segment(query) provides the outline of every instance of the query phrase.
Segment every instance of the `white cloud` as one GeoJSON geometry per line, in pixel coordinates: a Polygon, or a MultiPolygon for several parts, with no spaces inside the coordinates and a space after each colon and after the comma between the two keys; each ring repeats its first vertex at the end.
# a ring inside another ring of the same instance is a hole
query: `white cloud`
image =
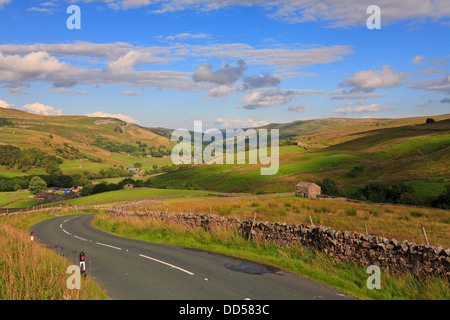
{"type": "Polygon", "coordinates": [[[396,86],[400,84],[401,76],[400,72],[393,71],[391,64],[383,66],[381,71],[377,71],[372,69],[360,71],[356,73],[351,77],[344,81],[342,85],[347,86],[353,87],[350,91],[357,92],[369,92],[373,91],[378,88],[390,88],[396,86]]]}
{"type": "Polygon", "coordinates": [[[322,93],[322,91],[316,90],[287,89],[278,89],[266,88],[264,89],[258,89],[253,91],[249,94],[242,97],[242,101],[244,108],[249,109],[256,109],[262,107],[268,107],[274,105],[282,105],[291,102],[295,98],[299,96],[307,96],[316,95],[322,93]]]}
{"type": "Polygon", "coordinates": [[[268,73],[264,73],[260,75],[257,75],[247,76],[243,78],[244,82],[244,85],[245,89],[251,88],[251,89],[255,88],[270,87],[275,87],[279,85],[281,81],[279,79],[268,73]]]}
{"type": "Polygon", "coordinates": [[[116,94],[120,94],[128,96],[138,96],[142,95],[142,92],[133,91],[127,90],[125,90],[121,92],[116,92],[116,94]]]}
{"type": "Polygon", "coordinates": [[[93,93],[83,90],[72,90],[64,88],[57,88],[59,89],[54,89],[50,90],[51,93],[60,94],[77,94],[86,95],[90,95],[93,93]]]}
{"type": "Polygon", "coordinates": [[[202,33],[193,34],[191,33],[181,33],[174,35],[165,37],[165,39],[170,40],[175,40],[182,39],[180,40],[193,39],[202,39],[209,38],[210,36],[210,35],[202,33]]]}
{"type": "Polygon", "coordinates": [[[269,123],[263,120],[257,120],[249,119],[245,120],[237,119],[225,119],[217,118],[216,121],[217,126],[221,128],[247,128],[260,127],[268,124],[269,123]]]}
{"type": "Polygon", "coordinates": [[[35,6],[27,8],[27,11],[31,12],[35,12],[46,13],[50,14],[54,12],[54,8],[49,6],[45,6],[37,7],[39,6],[35,6]]]}
{"type": "Polygon", "coordinates": [[[206,96],[208,98],[210,98],[227,97],[233,93],[234,89],[232,86],[223,85],[211,89],[206,96]]]}
{"type": "Polygon", "coordinates": [[[192,54],[204,57],[218,57],[226,59],[241,59],[252,65],[262,65],[275,66],[287,69],[297,68],[305,66],[309,66],[317,64],[325,64],[342,60],[344,55],[353,54],[352,47],[343,45],[338,45],[318,47],[302,48],[296,47],[292,48],[283,46],[283,47],[256,48],[244,43],[221,43],[210,45],[197,45],[185,46],[192,54]]]}
{"type": "Polygon", "coordinates": [[[334,100],[356,99],[360,100],[361,99],[365,99],[381,97],[385,96],[382,94],[369,93],[355,92],[350,92],[343,90],[335,90],[331,92],[330,91],[329,95],[329,99],[334,100]]]}
{"type": "MultiPolygon", "coordinates": [[[[329,26],[334,27],[361,26],[365,27],[366,21],[369,15],[366,12],[368,6],[374,3],[370,0],[355,1],[349,0],[342,0],[338,1],[334,0],[317,1],[299,0],[290,0],[284,1],[280,0],[275,2],[278,5],[271,14],[272,17],[294,23],[317,21],[324,21],[329,22],[329,26]]],[[[415,19],[425,19],[436,20],[450,15],[450,8],[445,0],[415,0],[403,1],[379,0],[375,3],[381,8],[382,22],[382,26],[400,21],[415,19]]],[[[273,7],[274,2],[270,2],[273,7]]]]}
{"type": "Polygon", "coordinates": [[[232,84],[242,76],[248,65],[243,60],[239,60],[236,67],[232,67],[228,64],[226,64],[222,67],[216,71],[212,71],[212,66],[209,64],[203,64],[198,67],[194,73],[192,77],[194,82],[209,82],[223,85],[226,84],[232,84]]]}
{"type": "MultiPolygon", "coordinates": [[[[42,81],[51,83],[56,87],[69,87],[80,84],[101,84],[140,87],[150,87],[191,92],[213,89],[215,84],[230,84],[242,77],[245,69],[244,60],[253,66],[262,65],[266,68],[274,66],[286,72],[289,68],[293,68],[341,60],[342,56],[352,52],[349,46],[336,46],[313,48],[256,48],[240,43],[217,44],[208,46],[180,44],[165,47],[159,46],[141,47],[122,42],[108,43],[75,42],[60,44],[0,45],[0,82],[23,81],[42,81]],[[192,57],[198,59],[204,58],[235,59],[240,62],[236,65],[225,65],[213,72],[211,64],[202,65],[194,72],[182,72],[159,68],[148,70],[143,68],[145,64],[167,64],[192,57]],[[76,66],[72,64],[74,60],[81,60],[76,66]]],[[[255,80],[251,75],[249,81],[258,80],[268,80],[263,85],[274,85],[273,76],[255,80]]]]}
{"type": "Polygon", "coordinates": [[[351,113],[371,113],[394,110],[394,108],[381,106],[380,104],[371,104],[369,105],[361,106],[353,108],[349,107],[335,109],[334,112],[335,113],[339,115],[345,115],[351,113]]]}
{"type": "Polygon", "coordinates": [[[442,66],[446,65],[446,63],[445,59],[440,58],[436,58],[430,61],[430,63],[431,65],[442,66]]]}
{"type": "Polygon", "coordinates": [[[35,80],[44,80],[47,74],[51,74],[55,75],[67,73],[70,68],[66,63],[58,61],[55,57],[51,57],[46,51],[39,51],[37,52],[32,52],[22,57],[18,55],[5,55],[0,51],[0,81],[10,82],[14,81],[35,80]]]}
{"type": "Polygon", "coordinates": [[[92,117],[113,118],[114,118],[122,120],[126,122],[133,123],[137,123],[139,122],[135,119],[129,116],[121,114],[115,114],[107,113],[100,111],[95,112],[86,114],[85,115],[85,116],[92,117]]]}
{"type": "MultiPolygon", "coordinates": [[[[185,10],[209,11],[218,10],[233,6],[239,6],[246,7],[253,6],[261,8],[271,18],[292,23],[315,22],[321,21],[327,23],[329,27],[366,26],[367,15],[366,11],[368,6],[373,4],[373,0],[362,0],[357,2],[350,0],[325,0],[321,1],[299,0],[198,0],[157,0],[153,1],[147,0],[97,0],[106,3],[109,7],[126,9],[130,8],[149,7],[152,13],[160,14],[185,10]]],[[[404,1],[378,0],[376,4],[381,8],[382,20],[383,25],[391,24],[399,21],[416,20],[427,20],[435,21],[450,16],[450,6],[447,0],[412,0],[404,1]]],[[[91,2],[95,0],[83,0],[91,2]]]]}
{"type": "Polygon", "coordinates": [[[7,103],[6,101],[0,99],[0,108],[13,108],[16,107],[12,104],[7,103]]]}
{"type": "Polygon", "coordinates": [[[422,76],[427,76],[435,74],[443,73],[447,72],[444,69],[430,68],[426,69],[425,69],[417,71],[416,73],[422,76]]]}
{"type": "Polygon", "coordinates": [[[9,92],[9,94],[17,96],[18,96],[24,93],[20,89],[21,87],[28,88],[32,86],[28,83],[16,82],[12,82],[14,83],[10,83],[3,86],[3,88],[7,88],[9,92]]]}
{"type": "Polygon", "coordinates": [[[412,62],[415,64],[419,64],[423,63],[424,60],[426,60],[426,57],[419,55],[415,56],[411,61],[412,62]]]}
{"type": "Polygon", "coordinates": [[[333,106],[350,106],[359,105],[357,104],[361,105],[365,103],[364,102],[361,98],[359,101],[349,101],[345,103],[337,103],[333,106]]]}
{"type": "Polygon", "coordinates": [[[48,2],[40,3],[41,6],[48,7],[52,7],[56,6],[56,3],[49,1],[48,2]]]}
{"type": "Polygon", "coordinates": [[[419,81],[413,82],[410,83],[408,87],[410,88],[427,90],[440,92],[446,94],[450,94],[450,76],[448,75],[438,78],[419,81]]]}
{"type": "Polygon", "coordinates": [[[306,111],[306,106],[300,104],[296,104],[291,106],[287,109],[290,111],[302,112],[306,111]]]}
{"type": "Polygon", "coordinates": [[[57,110],[50,106],[37,102],[33,103],[22,106],[22,109],[33,113],[45,115],[62,115],[64,110],[60,109],[57,110]]]}
{"type": "MultiPolygon", "coordinates": [[[[122,0],[122,8],[126,9],[131,8],[137,8],[143,6],[145,6],[151,4],[151,1],[149,0],[122,0]]],[[[110,2],[112,1],[108,1],[106,2],[110,2]]]]}
{"type": "Polygon", "coordinates": [[[162,47],[148,47],[144,48],[134,47],[125,43],[100,44],[81,42],[67,44],[60,44],[10,45],[0,45],[0,82],[23,81],[43,81],[52,83],[56,87],[68,87],[80,84],[98,84],[119,85],[141,87],[153,87],[191,92],[211,89],[212,85],[205,83],[193,83],[190,72],[181,72],[169,70],[145,70],[141,68],[134,69],[138,63],[165,63],[180,59],[168,56],[162,57],[158,55],[170,54],[170,50],[162,47]],[[89,62],[95,65],[79,66],[75,67],[67,62],[60,61],[55,57],[74,59],[80,58],[84,63],[89,62]],[[103,69],[98,67],[99,63],[106,65],[103,69]]]}
{"type": "Polygon", "coordinates": [[[117,59],[108,64],[110,69],[115,72],[122,72],[132,68],[139,64],[160,63],[165,63],[169,61],[165,58],[155,56],[150,52],[143,50],[130,50],[125,54],[117,59]]]}
{"type": "Polygon", "coordinates": [[[12,1],[10,0],[0,0],[0,9],[2,9],[4,5],[9,3],[12,1]]]}

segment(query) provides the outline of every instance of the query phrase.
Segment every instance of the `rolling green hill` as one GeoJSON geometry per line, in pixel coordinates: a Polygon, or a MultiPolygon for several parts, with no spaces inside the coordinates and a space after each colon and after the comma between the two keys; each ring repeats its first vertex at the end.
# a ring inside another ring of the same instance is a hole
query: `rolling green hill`
{"type": "MultiPolygon", "coordinates": [[[[326,178],[332,179],[343,190],[350,192],[372,182],[385,183],[404,182],[418,190],[415,197],[425,202],[443,191],[450,178],[450,115],[432,116],[435,122],[427,123],[427,117],[418,117],[394,119],[355,119],[335,118],[300,121],[283,124],[271,124],[260,128],[280,130],[280,140],[287,142],[280,147],[280,166],[277,174],[265,176],[260,174],[261,164],[199,165],[183,165],[169,172],[151,177],[152,186],[159,188],[191,188],[215,191],[260,193],[283,192],[292,192],[296,183],[303,180],[320,183],[326,178]]],[[[134,162],[140,162],[144,170],[173,164],[169,154],[175,142],[169,140],[170,129],[158,128],[148,129],[113,118],[93,118],[82,116],[43,116],[12,109],[0,109],[0,144],[17,146],[24,150],[35,148],[63,160],[59,167],[65,174],[89,171],[96,172],[109,168],[134,166],[134,162]],[[165,157],[144,157],[149,153],[162,151],[169,155],[165,157]]],[[[38,167],[25,170],[10,166],[0,166],[0,177],[29,174],[45,174],[44,168],[38,167]]]]}
{"type": "MultiPolygon", "coordinates": [[[[145,128],[113,118],[101,118],[81,116],[50,116],[38,115],[18,110],[0,108],[0,144],[7,145],[13,145],[23,149],[37,148],[49,154],[62,158],[65,162],[60,166],[64,173],[71,173],[84,170],[91,171],[98,171],[103,168],[111,166],[132,166],[136,162],[143,162],[149,168],[154,164],[161,165],[169,162],[155,159],[146,159],[141,156],[163,149],[166,153],[171,151],[173,143],[170,139],[150,131],[145,128]]],[[[32,171],[26,173],[42,173],[40,169],[32,171]]],[[[15,172],[12,169],[8,170],[0,168],[1,171],[15,172]]]]}
{"type": "Polygon", "coordinates": [[[421,117],[397,119],[337,119],[314,120],[287,124],[269,125],[264,128],[278,128],[281,136],[289,137],[301,142],[302,146],[288,146],[280,148],[280,165],[278,173],[272,176],[260,175],[260,164],[206,165],[186,166],[176,171],[152,178],[154,185],[160,187],[179,187],[188,181],[200,189],[234,192],[268,193],[273,192],[293,192],[295,184],[299,181],[313,181],[319,184],[325,178],[333,179],[339,186],[348,191],[372,182],[387,183],[404,182],[413,186],[420,190],[415,196],[419,199],[423,200],[441,193],[450,180],[450,115],[434,116],[435,123],[426,123],[427,117],[421,117]]]}

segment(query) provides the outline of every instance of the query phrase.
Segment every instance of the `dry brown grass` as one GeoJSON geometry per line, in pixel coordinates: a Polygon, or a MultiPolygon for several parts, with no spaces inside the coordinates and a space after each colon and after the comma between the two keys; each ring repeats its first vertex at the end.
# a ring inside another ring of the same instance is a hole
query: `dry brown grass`
{"type": "Polygon", "coordinates": [[[450,247],[450,210],[427,208],[417,208],[405,206],[370,204],[362,204],[336,200],[315,200],[291,197],[280,198],[230,199],[190,201],[174,201],[168,200],[164,203],[144,205],[140,210],[156,210],[178,212],[210,213],[219,215],[232,216],[244,219],[253,219],[256,211],[258,221],[276,221],[301,224],[310,224],[310,215],[315,225],[325,225],[337,230],[346,231],[355,231],[366,234],[366,226],[369,234],[383,236],[389,238],[394,238],[400,241],[409,240],[421,244],[426,244],[421,227],[425,228],[430,245],[440,245],[444,247],[450,247]]]}
{"type": "Polygon", "coordinates": [[[32,242],[29,235],[7,224],[0,224],[0,246],[2,249],[0,257],[0,300],[66,300],[105,299],[106,295],[101,292],[93,281],[88,278],[81,281],[81,289],[68,289],[66,283],[70,275],[66,271],[69,263],[58,256],[54,252],[43,247],[36,242],[32,242]]]}

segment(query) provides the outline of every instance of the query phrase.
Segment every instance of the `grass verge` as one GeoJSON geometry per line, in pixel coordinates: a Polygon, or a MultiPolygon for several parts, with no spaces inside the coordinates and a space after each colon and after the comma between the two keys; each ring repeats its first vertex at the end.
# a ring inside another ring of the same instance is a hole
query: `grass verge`
{"type": "Polygon", "coordinates": [[[31,241],[28,232],[29,227],[38,222],[56,216],[45,212],[29,214],[21,214],[9,217],[0,218],[0,245],[2,249],[0,257],[0,300],[102,300],[109,299],[102,291],[93,280],[88,277],[81,279],[81,289],[68,289],[66,282],[71,275],[65,272],[71,263],[59,256],[53,251],[42,246],[35,241],[31,241]]]}
{"type": "Polygon", "coordinates": [[[251,241],[244,239],[237,231],[223,230],[216,230],[209,232],[200,227],[192,228],[159,221],[151,218],[129,217],[116,217],[103,213],[94,217],[94,225],[103,230],[122,236],[153,242],[171,244],[210,251],[253,261],[269,265],[307,277],[333,287],[359,299],[376,300],[407,300],[411,299],[424,300],[450,300],[450,287],[446,281],[438,278],[424,278],[420,279],[410,274],[400,275],[394,275],[386,271],[381,272],[381,290],[371,290],[367,288],[366,282],[369,276],[365,269],[349,263],[338,263],[321,253],[300,246],[286,247],[281,247],[272,243],[251,241]]]}

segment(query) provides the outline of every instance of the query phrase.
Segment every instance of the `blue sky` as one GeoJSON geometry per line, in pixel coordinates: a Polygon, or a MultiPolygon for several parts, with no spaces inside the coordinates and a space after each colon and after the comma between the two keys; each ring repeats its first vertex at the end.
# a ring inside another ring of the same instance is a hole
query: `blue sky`
{"type": "Polygon", "coordinates": [[[113,116],[145,126],[192,129],[194,120],[204,120],[204,128],[247,127],[299,120],[334,117],[372,118],[388,118],[435,115],[450,113],[450,41],[450,3],[444,0],[372,1],[327,0],[318,2],[302,0],[269,1],[243,0],[136,0],[34,1],[0,0],[0,107],[14,108],[41,114],[113,116]],[[81,30],[69,30],[65,24],[70,15],[65,11],[73,3],[81,9],[81,30]],[[378,4],[381,15],[381,29],[369,29],[365,23],[370,16],[366,11],[369,4],[378,4]]]}

